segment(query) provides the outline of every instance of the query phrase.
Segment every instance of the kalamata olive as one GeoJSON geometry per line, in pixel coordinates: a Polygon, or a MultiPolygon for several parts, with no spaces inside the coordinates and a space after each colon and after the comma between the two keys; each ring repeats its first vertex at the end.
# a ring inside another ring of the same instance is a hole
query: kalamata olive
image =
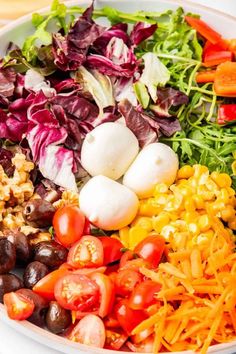
{"type": "Polygon", "coordinates": [[[10,271],[14,268],[16,260],[16,250],[14,244],[9,241],[5,238],[1,238],[0,241],[0,274],[8,273],[10,271]]]}
{"type": "Polygon", "coordinates": [[[59,266],[66,261],[68,252],[66,248],[58,243],[54,241],[44,241],[46,242],[41,242],[36,245],[34,249],[34,260],[38,261],[46,265],[51,268],[54,268],[59,266]]]}
{"type": "Polygon", "coordinates": [[[30,289],[26,289],[24,288],[16,291],[19,293],[32,300],[35,306],[34,312],[33,313],[28,319],[30,322],[42,327],[43,326],[45,325],[45,317],[47,310],[48,306],[48,302],[42,297],[39,295],[35,293],[30,289]]]}
{"type": "Polygon", "coordinates": [[[55,212],[55,209],[51,203],[45,200],[39,199],[33,199],[35,200],[28,201],[25,206],[24,208],[23,215],[27,223],[34,227],[37,227],[42,228],[50,226],[52,223],[53,216],[55,212]]]}
{"type": "Polygon", "coordinates": [[[72,321],[70,311],[66,310],[59,305],[56,301],[55,301],[50,302],[50,303],[48,311],[46,315],[46,324],[48,329],[52,332],[56,334],[60,334],[61,333],[69,327],[72,321]]]}
{"type": "Polygon", "coordinates": [[[4,274],[0,275],[0,300],[1,304],[3,301],[3,295],[6,293],[10,292],[15,291],[23,287],[23,283],[21,279],[15,275],[10,273],[8,274],[4,274]]]}
{"type": "Polygon", "coordinates": [[[4,232],[4,236],[2,237],[6,237],[8,240],[9,241],[15,245],[16,251],[16,259],[20,261],[25,263],[30,259],[31,253],[31,249],[27,236],[21,232],[17,231],[14,231],[8,230],[4,232]]]}
{"type": "Polygon", "coordinates": [[[23,278],[24,284],[26,288],[32,289],[37,282],[42,278],[49,273],[49,271],[48,267],[44,264],[40,262],[36,261],[29,263],[25,269],[23,276],[23,278]]]}

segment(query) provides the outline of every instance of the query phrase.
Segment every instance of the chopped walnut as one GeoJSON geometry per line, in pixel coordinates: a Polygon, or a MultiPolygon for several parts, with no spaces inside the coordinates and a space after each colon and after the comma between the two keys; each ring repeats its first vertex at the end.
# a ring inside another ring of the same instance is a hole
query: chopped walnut
{"type": "Polygon", "coordinates": [[[52,235],[48,232],[40,232],[38,233],[29,235],[28,237],[30,245],[32,246],[37,244],[38,243],[45,241],[51,241],[52,239],[52,235]]]}
{"type": "Polygon", "coordinates": [[[71,204],[75,205],[79,205],[79,194],[77,192],[68,190],[62,193],[62,195],[61,199],[53,203],[53,206],[57,209],[58,209],[66,205],[71,204]]]}

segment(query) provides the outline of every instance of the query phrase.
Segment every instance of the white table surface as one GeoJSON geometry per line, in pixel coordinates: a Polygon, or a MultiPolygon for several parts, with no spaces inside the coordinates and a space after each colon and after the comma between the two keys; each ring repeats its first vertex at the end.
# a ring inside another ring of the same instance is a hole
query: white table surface
{"type": "MultiPolygon", "coordinates": [[[[7,326],[3,323],[0,323],[0,354],[11,354],[15,353],[18,354],[59,354],[59,352],[50,349],[42,345],[41,345],[30,339],[22,336],[21,334],[16,332],[7,326]]],[[[227,12],[232,15],[236,16],[236,0],[195,0],[195,2],[227,12]]],[[[236,33],[231,35],[236,39],[236,33]]]]}

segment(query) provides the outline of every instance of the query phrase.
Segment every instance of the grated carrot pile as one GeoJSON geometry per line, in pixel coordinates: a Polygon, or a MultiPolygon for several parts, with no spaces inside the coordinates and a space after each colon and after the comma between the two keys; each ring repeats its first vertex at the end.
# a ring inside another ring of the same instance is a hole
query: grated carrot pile
{"type": "MultiPolygon", "coordinates": [[[[208,233],[203,242],[192,242],[200,233],[189,228],[188,233],[181,223],[181,216],[175,217],[171,220],[171,213],[168,212],[169,222],[179,223],[182,228],[181,232],[175,229],[168,238],[167,243],[169,251],[166,262],[160,264],[158,269],[151,270],[144,267],[140,269],[141,273],[150,279],[162,285],[160,292],[156,296],[160,304],[148,309],[150,316],[133,330],[133,335],[138,334],[145,330],[153,328],[154,340],[153,352],[193,350],[205,354],[210,345],[236,340],[236,256],[233,232],[229,225],[235,225],[235,198],[234,193],[227,198],[229,212],[234,210],[234,214],[227,220],[228,224],[222,222],[223,210],[217,210],[214,206],[216,198],[210,197],[214,191],[214,184],[211,182],[211,194],[207,195],[206,199],[203,198],[201,206],[192,209],[193,220],[188,221],[188,226],[201,220],[203,227],[206,222],[208,227],[202,233],[208,233]]],[[[178,205],[179,215],[186,215],[186,201],[182,198],[181,204],[175,200],[178,205]]],[[[205,188],[210,173],[205,170],[203,174],[199,176],[198,182],[202,179],[205,188]]],[[[193,178],[185,178],[184,186],[187,190],[189,186],[194,190],[193,178]]],[[[218,183],[217,195],[224,193],[229,186],[220,188],[218,183]]],[[[178,183],[174,186],[170,187],[175,195],[179,194],[178,183]]],[[[193,191],[192,195],[188,195],[188,208],[195,195],[193,191]]],[[[154,224],[158,215],[155,211],[152,217],[154,224]]],[[[160,204],[156,201],[155,208],[160,208],[160,204]]],[[[161,213],[167,212],[163,207],[161,213]]],[[[199,165],[195,170],[199,173],[199,165]]],[[[200,188],[198,183],[195,188],[200,188]]]]}

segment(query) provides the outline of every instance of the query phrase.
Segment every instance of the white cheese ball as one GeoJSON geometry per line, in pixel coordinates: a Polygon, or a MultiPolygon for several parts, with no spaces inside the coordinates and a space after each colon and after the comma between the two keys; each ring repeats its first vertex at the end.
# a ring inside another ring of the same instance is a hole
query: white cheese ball
{"type": "Polygon", "coordinates": [[[175,180],[179,165],[178,158],[174,151],[168,146],[164,144],[160,143],[154,143],[147,146],[141,151],[127,171],[124,176],[123,180],[123,184],[134,191],[140,198],[146,198],[152,196],[156,183],[164,183],[170,186],[175,180]]]}
{"type": "Polygon", "coordinates": [[[124,174],[139,152],[139,147],[138,140],[129,128],[118,123],[109,122],[100,125],[87,134],[82,146],[81,155],[81,163],[84,169],[92,176],[103,175],[115,180],[119,179],[124,174]]]}
{"type": "Polygon", "coordinates": [[[138,212],[139,203],[138,199],[134,192],[121,184],[102,175],[91,178],[80,191],[79,200],[80,209],[85,215],[91,223],[100,228],[106,230],[117,230],[126,226],[132,222],[138,212]]]}

